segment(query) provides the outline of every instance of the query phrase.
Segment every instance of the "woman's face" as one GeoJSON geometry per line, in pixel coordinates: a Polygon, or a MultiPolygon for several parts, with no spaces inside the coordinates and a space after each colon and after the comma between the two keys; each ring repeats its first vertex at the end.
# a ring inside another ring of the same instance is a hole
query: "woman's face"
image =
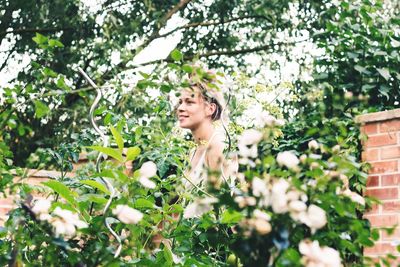
{"type": "Polygon", "coordinates": [[[198,90],[193,90],[188,89],[180,91],[181,93],[177,110],[177,114],[180,127],[185,128],[192,130],[196,129],[200,124],[206,122],[204,121],[208,121],[211,123],[212,108],[210,106],[203,98],[198,90]]]}

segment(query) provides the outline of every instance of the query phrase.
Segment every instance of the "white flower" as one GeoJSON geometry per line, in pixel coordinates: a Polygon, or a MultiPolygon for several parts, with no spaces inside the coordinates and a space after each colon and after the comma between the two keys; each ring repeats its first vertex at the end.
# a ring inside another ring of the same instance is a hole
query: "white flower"
{"type": "Polygon", "coordinates": [[[299,220],[310,228],[312,233],[315,233],[316,230],[321,228],[325,226],[327,222],[326,214],[324,210],[317,206],[313,204],[311,204],[308,208],[307,212],[300,213],[299,216],[299,220]]]}
{"type": "Polygon", "coordinates": [[[325,247],[320,247],[318,241],[302,240],[299,245],[299,252],[303,255],[302,260],[302,264],[308,267],[340,267],[341,263],[340,254],[335,250],[329,247],[323,246],[325,247]]]}
{"type": "Polygon", "coordinates": [[[286,192],[290,185],[287,181],[283,179],[280,179],[274,183],[272,187],[271,194],[271,205],[274,212],[279,214],[284,213],[288,211],[288,201],[286,192]]]}
{"type": "Polygon", "coordinates": [[[54,210],[53,214],[59,217],[67,223],[71,224],[77,227],[78,229],[83,228],[87,228],[88,226],[86,222],[80,220],[78,214],[74,213],[71,211],[62,209],[59,207],[58,207],[54,210]]]}
{"type": "Polygon", "coordinates": [[[70,237],[74,236],[76,232],[76,229],[73,224],[68,223],[62,220],[56,219],[58,220],[54,220],[52,223],[54,230],[55,236],[57,237],[61,236],[70,237]]]}
{"type": "Polygon", "coordinates": [[[157,167],[155,163],[151,161],[144,162],[140,169],[140,176],[142,177],[149,178],[155,176],[157,172],[157,167]]]}
{"type": "Polygon", "coordinates": [[[352,191],[348,189],[345,189],[342,194],[350,198],[352,201],[357,203],[363,206],[365,206],[365,199],[360,195],[355,192],[352,191]]]}
{"type": "Polygon", "coordinates": [[[252,189],[253,195],[257,197],[266,196],[270,193],[269,192],[265,181],[257,177],[254,177],[252,181],[252,189]]]}
{"type": "Polygon", "coordinates": [[[255,206],[256,204],[256,198],[252,197],[248,197],[238,196],[234,198],[234,201],[238,204],[240,208],[243,208],[247,206],[255,206]]]}
{"type": "Polygon", "coordinates": [[[285,152],[280,152],[277,156],[277,161],[280,166],[285,166],[290,169],[295,169],[298,167],[299,161],[299,160],[296,155],[289,151],[283,151],[285,152]]]}
{"type": "Polygon", "coordinates": [[[254,219],[252,222],[253,225],[255,229],[259,234],[264,235],[269,233],[270,231],[271,233],[272,228],[271,224],[267,221],[263,219],[254,219]]]}
{"type": "Polygon", "coordinates": [[[253,214],[256,219],[262,219],[268,221],[272,220],[271,219],[271,216],[265,212],[262,211],[258,209],[254,210],[253,214]]]}
{"type": "Polygon", "coordinates": [[[155,176],[157,172],[157,167],[155,163],[151,161],[144,162],[140,169],[140,174],[139,181],[143,186],[148,188],[153,189],[156,187],[156,184],[148,178],[155,176]]]}
{"type": "MultiPolygon", "coordinates": [[[[246,145],[238,144],[239,154],[241,157],[242,158],[256,158],[258,155],[257,147],[256,145],[252,145],[249,147],[246,145]]],[[[248,162],[243,163],[241,162],[239,163],[245,164],[248,162]]]]}
{"type": "Polygon", "coordinates": [[[251,145],[259,143],[261,141],[263,134],[260,132],[254,129],[249,129],[244,131],[243,131],[242,135],[239,138],[239,142],[237,142],[241,145],[251,145]]]}
{"type": "Polygon", "coordinates": [[[112,51],[110,58],[111,60],[110,64],[111,63],[113,65],[118,65],[121,61],[121,53],[119,51],[116,50],[112,51]]]}
{"type": "Polygon", "coordinates": [[[32,212],[36,214],[34,215],[47,214],[48,214],[49,210],[51,206],[51,202],[49,200],[45,199],[40,199],[36,201],[32,209],[32,212]]]}
{"type": "Polygon", "coordinates": [[[155,182],[151,181],[149,178],[145,177],[141,177],[140,176],[139,181],[143,186],[147,188],[154,189],[156,186],[155,182]]]}
{"type": "Polygon", "coordinates": [[[218,199],[211,197],[201,199],[197,199],[186,207],[184,211],[183,218],[187,219],[191,218],[200,217],[205,213],[206,213],[212,210],[212,204],[217,203],[218,199]]]}
{"type": "Polygon", "coordinates": [[[88,227],[87,223],[79,219],[79,218],[78,214],[71,212],[73,211],[61,209],[62,208],[58,207],[53,212],[54,217],[47,217],[46,219],[52,224],[55,234],[57,237],[62,236],[69,238],[75,235],[76,233],[76,229],[86,228],[88,227]]]}
{"type": "Polygon", "coordinates": [[[117,205],[115,209],[113,209],[112,213],[117,216],[118,219],[122,222],[126,224],[136,224],[142,220],[143,216],[143,214],[141,212],[126,205],[117,205]]]}
{"type": "Polygon", "coordinates": [[[319,145],[317,141],[315,140],[313,140],[308,143],[308,148],[312,150],[317,150],[319,147],[319,145]]]}

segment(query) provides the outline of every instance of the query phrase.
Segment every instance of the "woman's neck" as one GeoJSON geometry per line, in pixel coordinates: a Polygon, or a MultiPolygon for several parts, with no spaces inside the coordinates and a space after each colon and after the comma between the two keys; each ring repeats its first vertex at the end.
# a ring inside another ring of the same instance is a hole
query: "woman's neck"
{"type": "Polygon", "coordinates": [[[213,134],[215,129],[212,123],[204,122],[206,123],[203,123],[198,127],[196,129],[192,130],[192,134],[195,142],[196,144],[200,145],[205,141],[209,141],[209,140],[213,134]]]}

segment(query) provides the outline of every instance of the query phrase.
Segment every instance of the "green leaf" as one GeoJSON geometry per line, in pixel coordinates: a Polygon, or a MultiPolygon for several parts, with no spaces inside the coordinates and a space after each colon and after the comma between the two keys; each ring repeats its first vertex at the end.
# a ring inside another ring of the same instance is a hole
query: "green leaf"
{"type": "Polygon", "coordinates": [[[36,100],[34,101],[35,109],[35,117],[39,119],[47,115],[50,111],[50,110],[47,105],[42,102],[38,100],[36,100]]]}
{"type": "Polygon", "coordinates": [[[193,72],[193,68],[189,65],[186,64],[182,66],[182,70],[187,73],[189,73],[189,74],[193,72]]]}
{"type": "Polygon", "coordinates": [[[166,261],[166,263],[170,266],[171,266],[173,262],[173,258],[171,250],[167,247],[169,246],[164,246],[164,250],[163,251],[164,257],[166,261]]]}
{"type": "Polygon", "coordinates": [[[110,193],[108,189],[102,184],[96,181],[92,180],[81,180],[80,183],[90,186],[99,190],[109,195],[110,193]]]}
{"type": "Polygon", "coordinates": [[[173,60],[175,61],[179,61],[183,59],[183,55],[179,50],[175,49],[171,52],[171,54],[170,55],[173,60]]]}
{"type": "Polygon", "coordinates": [[[114,138],[120,151],[122,152],[124,146],[124,142],[122,137],[120,133],[112,126],[111,127],[110,126],[111,130],[111,131],[114,138]]]}
{"type": "Polygon", "coordinates": [[[154,203],[148,200],[143,198],[140,198],[136,200],[134,204],[134,207],[139,209],[140,208],[154,208],[154,203]]]}
{"type": "Polygon", "coordinates": [[[113,158],[117,160],[122,163],[123,161],[122,152],[117,149],[109,148],[110,147],[94,146],[89,146],[86,148],[89,148],[95,150],[96,150],[113,158]]]}
{"type": "Polygon", "coordinates": [[[240,212],[231,209],[227,209],[222,215],[221,223],[226,224],[236,223],[240,221],[241,220],[243,216],[240,212]]]}
{"type": "Polygon", "coordinates": [[[57,73],[52,70],[52,69],[46,67],[43,69],[43,73],[47,76],[52,78],[56,78],[58,76],[57,73]]]}
{"type": "Polygon", "coordinates": [[[36,43],[40,45],[46,43],[48,39],[48,38],[43,35],[42,35],[38,33],[36,33],[36,36],[31,39],[36,43]]]}
{"type": "Polygon", "coordinates": [[[65,46],[58,40],[54,39],[50,39],[49,42],[48,41],[50,47],[59,47],[61,48],[65,46]]]}
{"type": "Polygon", "coordinates": [[[135,146],[136,147],[129,147],[127,151],[126,160],[127,161],[132,161],[139,155],[141,151],[140,148],[135,146]]]}
{"type": "Polygon", "coordinates": [[[389,70],[390,69],[384,68],[378,68],[376,69],[379,73],[379,74],[387,80],[389,80],[391,76],[389,70]]]}
{"type": "Polygon", "coordinates": [[[77,193],[70,190],[67,186],[60,182],[55,180],[49,180],[51,181],[42,182],[42,184],[43,184],[50,188],[55,192],[57,193],[71,204],[74,205],[78,204],[77,203],[75,198],[77,195],[77,193]]]}

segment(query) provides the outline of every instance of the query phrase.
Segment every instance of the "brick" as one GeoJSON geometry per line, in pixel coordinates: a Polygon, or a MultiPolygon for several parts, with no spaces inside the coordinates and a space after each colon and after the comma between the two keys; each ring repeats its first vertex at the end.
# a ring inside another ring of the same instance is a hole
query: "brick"
{"type": "Polygon", "coordinates": [[[387,186],[396,185],[394,186],[400,185],[400,174],[393,174],[389,175],[382,175],[381,178],[381,185],[383,186],[387,186]]]}
{"type": "Polygon", "coordinates": [[[381,200],[392,199],[397,199],[398,197],[398,188],[396,187],[391,187],[389,188],[385,188],[371,189],[367,189],[366,191],[366,195],[375,197],[381,200]]]}
{"type": "Polygon", "coordinates": [[[397,147],[392,147],[382,148],[381,151],[381,159],[396,159],[400,158],[400,146],[395,146],[397,147]]]}
{"type": "Polygon", "coordinates": [[[388,231],[382,230],[381,231],[381,239],[384,241],[392,240],[396,240],[400,239],[400,228],[396,228],[390,236],[387,232],[388,231]]]}
{"type": "Polygon", "coordinates": [[[398,162],[397,160],[393,160],[391,161],[387,161],[373,162],[371,163],[372,167],[369,171],[370,174],[387,173],[392,172],[396,172],[398,169],[398,162]]]}
{"type": "Polygon", "coordinates": [[[13,198],[7,197],[9,198],[0,199],[0,206],[12,206],[13,204],[13,198]]]}
{"type": "Polygon", "coordinates": [[[380,205],[376,204],[373,204],[369,210],[367,211],[369,212],[365,212],[364,215],[376,215],[380,213],[380,205]]]}
{"type": "Polygon", "coordinates": [[[378,133],[378,123],[368,123],[361,127],[361,132],[367,134],[367,135],[372,134],[378,133]]]}
{"type": "Polygon", "coordinates": [[[362,152],[362,160],[365,161],[376,161],[380,159],[379,153],[380,151],[380,149],[367,149],[367,150],[362,152]]]}
{"type": "Polygon", "coordinates": [[[389,212],[400,212],[400,202],[399,200],[397,201],[388,201],[381,204],[382,208],[382,213],[389,212]]]}
{"type": "Polygon", "coordinates": [[[400,120],[396,119],[398,120],[393,120],[382,122],[379,125],[379,129],[381,133],[384,133],[398,131],[400,130],[400,120]]]}
{"type": "Polygon", "coordinates": [[[396,247],[390,244],[392,243],[389,242],[378,242],[372,247],[365,247],[364,250],[364,254],[369,255],[380,255],[390,253],[396,253],[396,247]]]}
{"type": "Polygon", "coordinates": [[[380,215],[368,215],[364,216],[365,218],[369,220],[373,228],[374,227],[392,227],[398,224],[398,215],[396,214],[384,215],[378,214],[380,215]]]}
{"type": "Polygon", "coordinates": [[[379,176],[370,176],[372,175],[368,176],[366,184],[367,187],[374,187],[379,186],[379,176]]]}
{"type": "Polygon", "coordinates": [[[367,148],[372,147],[378,147],[388,145],[393,145],[397,144],[397,136],[396,134],[384,133],[386,134],[382,134],[371,136],[369,136],[369,137],[365,144],[367,148]]]}

